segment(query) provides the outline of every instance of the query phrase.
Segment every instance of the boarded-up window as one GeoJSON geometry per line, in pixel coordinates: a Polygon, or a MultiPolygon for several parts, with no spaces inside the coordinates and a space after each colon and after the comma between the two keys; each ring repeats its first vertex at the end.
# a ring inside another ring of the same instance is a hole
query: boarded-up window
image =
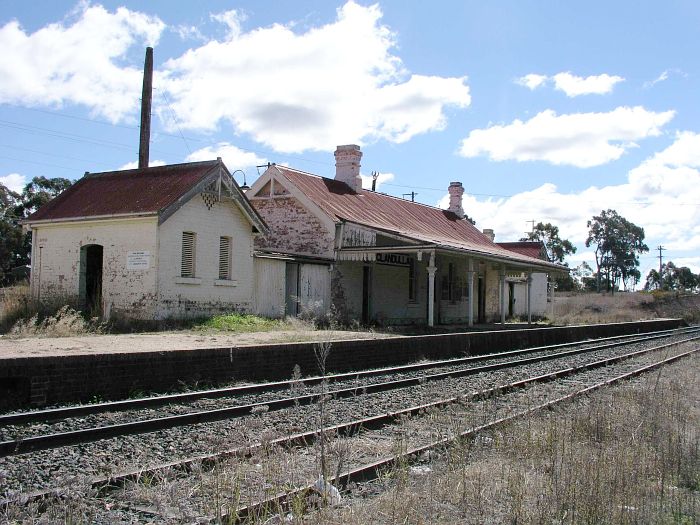
{"type": "Polygon", "coordinates": [[[219,258],[219,280],[231,280],[231,237],[222,236],[220,237],[219,258]]]}
{"type": "Polygon", "coordinates": [[[181,277],[195,277],[196,243],[196,234],[192,232],[183,232],[182,237],[182,247],[181,270],[181,277]]]}

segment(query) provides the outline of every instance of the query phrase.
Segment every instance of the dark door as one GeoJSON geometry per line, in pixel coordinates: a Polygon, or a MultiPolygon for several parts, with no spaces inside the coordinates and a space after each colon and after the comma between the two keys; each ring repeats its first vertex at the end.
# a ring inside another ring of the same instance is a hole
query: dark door
{"type": "Polygon", "coordinates": [[[368,325],[370,321],[370,311],[371,289],[371,267],[367,266],[363,266],[363,283],[362,306],[362,318],[361,320],[363,325],[368,325]]]}
{"type": "Polygon", "coordinates": [[[508,284],[508,314],[511,318],[514,314],[514,303],[515,303],[514,284],[516,283],[510,282],[508,284]]]}
{"type": "Polygon", "coordinates": [[[485,323],[485,306],[484,279],[480,276],[478,279],[477,293],[478,292],[477,302],[478,304],[477,308],[478,312],[477,317],[477,323],[485,323]]]}
{"type": "Polygon", "coordinates": [[[100,245],[88,245],[81,248],[81,302],[86,311],[90,315],[101,315],[102,299],[103,263],[103,247],[100,245]]]}

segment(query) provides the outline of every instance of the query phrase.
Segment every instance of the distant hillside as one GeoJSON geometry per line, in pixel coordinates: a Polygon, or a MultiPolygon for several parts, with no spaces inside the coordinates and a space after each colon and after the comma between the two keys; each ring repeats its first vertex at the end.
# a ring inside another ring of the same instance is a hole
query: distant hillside
{"type": "Polygon", "coordinates": [[[553,314],[548,317],[557,325],[587,324],[609,322],[619,322],[658,318],[683,318],[690,324],[700,324],[700,295],[694,294],[677,294],[673,292],[637,292],[627,293],[621,292],[614,295],[593,293],[572,295],[566,294],[555,294],[553,314]]]}

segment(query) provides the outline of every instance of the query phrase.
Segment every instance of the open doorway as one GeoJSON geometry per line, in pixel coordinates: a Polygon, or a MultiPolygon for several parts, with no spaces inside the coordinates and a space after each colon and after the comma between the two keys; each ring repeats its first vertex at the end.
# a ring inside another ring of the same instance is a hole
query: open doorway
{"type": "Polygon", "coordinates": [[[478,277],[477,296],[477,323],[485,323],[485,287],[484,278],[481,276],[478,277]]]}
{"type": "Polygon", "coordinates": [[[100,316],[102,313],[102,293],[103,271],[103,246],[99,245],[87,245],[80,248],[80,302],[81,308],[91,316],[100,316]]]}
{"type": "Polygon", "coordinates": [[[371,318],[370,308],[371,304],[371,266],[363,266],[363,289],[362,302],[361,321],[363,325],[368,325],[371,318]]]}
{"type": "Polygon", "coordinates": [[[515,293],[515,282],[508,282],[508,316],[512,318],[514,315],[515,293]]]}

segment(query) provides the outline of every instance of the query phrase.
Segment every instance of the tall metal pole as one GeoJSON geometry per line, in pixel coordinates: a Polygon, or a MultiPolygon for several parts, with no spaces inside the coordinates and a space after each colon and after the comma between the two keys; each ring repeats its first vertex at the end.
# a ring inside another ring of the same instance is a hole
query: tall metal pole
{"type": "Polygon", "coordinates": [[[662,251],[666,250],[665,249],[663,246],[659,245],[657,248],[657,249],[659,252],[659,273],[661,276],[663,264],[662,261],[662,251]]]}
{"type": "Polygon", "coordinates": [[[149,164],[149,149],[150,137],[151,115],[152,89],[153,65],[153,48],[147,46],[144,67],[143,84],[141,102],[140,140],[139,145],[139,154],[138,169],[147,168],[149,164]]]}

